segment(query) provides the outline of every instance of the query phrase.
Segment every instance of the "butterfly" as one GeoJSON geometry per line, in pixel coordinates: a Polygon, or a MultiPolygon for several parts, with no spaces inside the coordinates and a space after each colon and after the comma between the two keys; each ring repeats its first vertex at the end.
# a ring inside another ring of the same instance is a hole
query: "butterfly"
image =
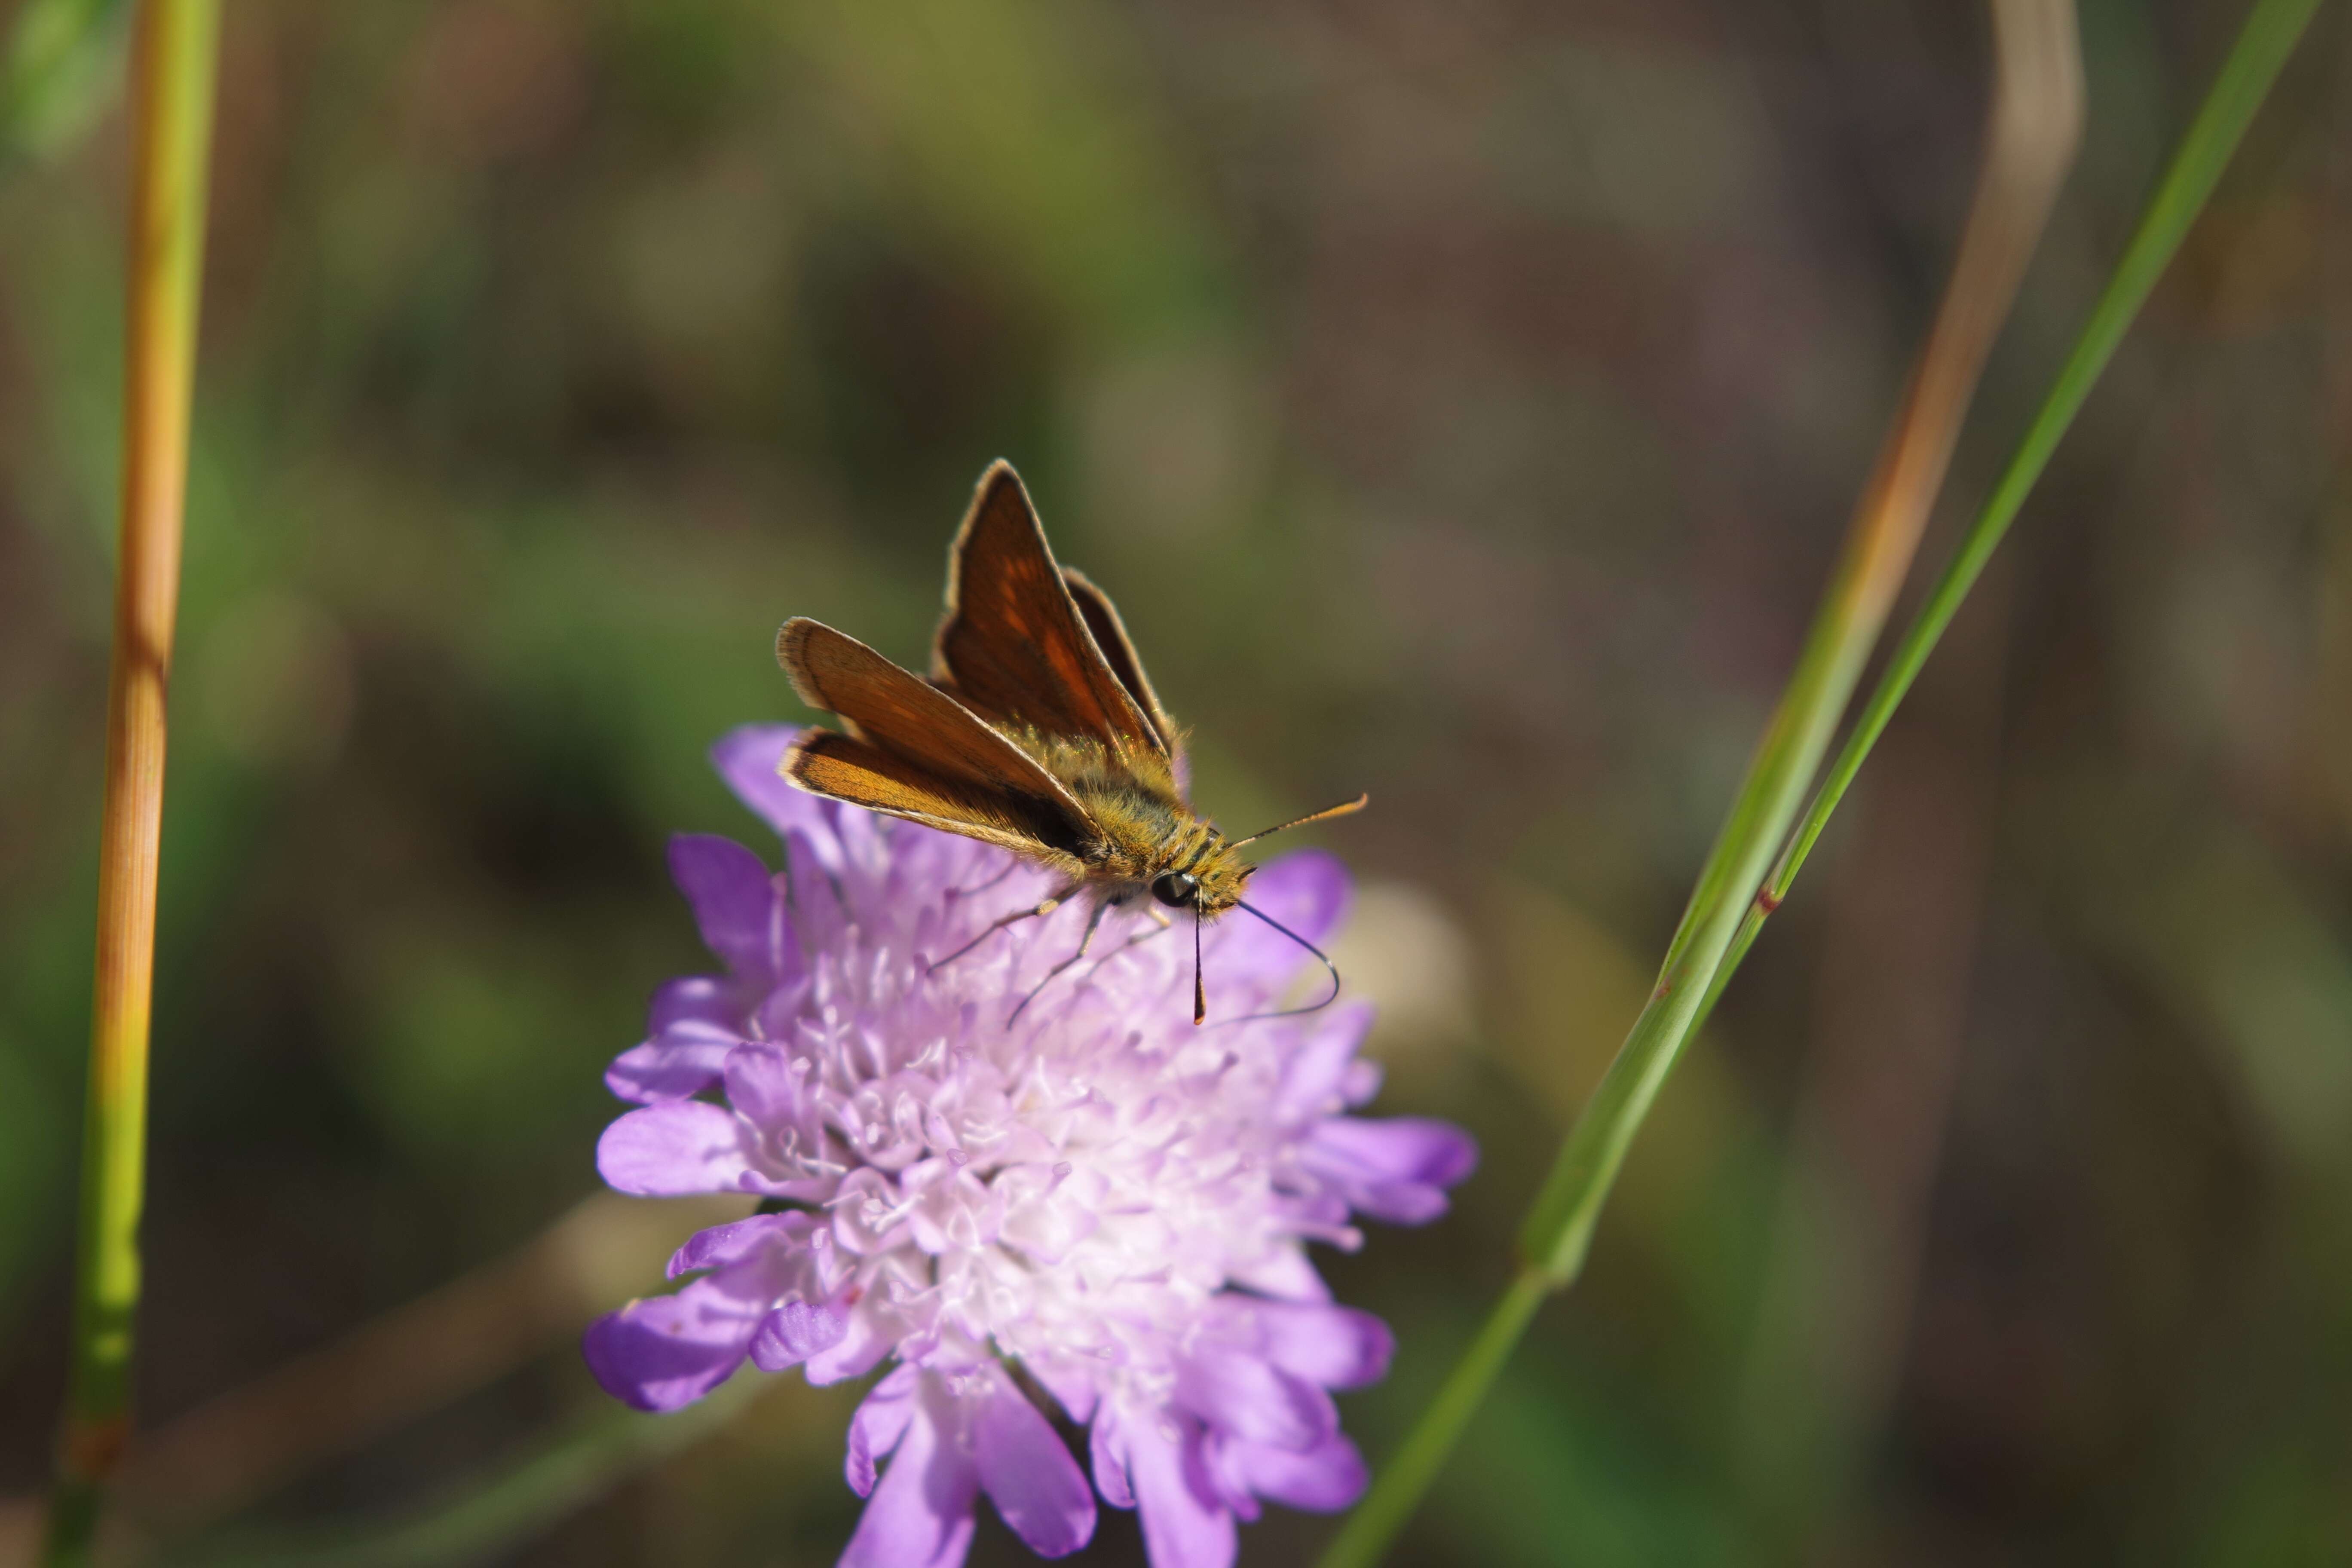
{"type": "Polygon", "coordinates": [[[931,968],[954,961],[999,931],[1084,895],[1093,905],[1077,952],[1051,971],[1013,1013],[1087,953],[1108,910],[1141,901],[1164,931],[1167,909],[1194,915],[1194,1024],[1206,1021],[1199,928],[1236,907],[1274,926],[1324,963],[1336,997],[1340,978],[1327,955],[1243,899],[1253,869],[1238,851],[1270,834],[1361,809],[1365,795],[1233,841],[1194,811],[1186,795],[1181,731],[1163,710],[1109,596],[1079,572],[1057,565],[1026,492],[1011,465],[1000,459],[985,471],[950,547],[945,615],[935,637],[929,679],[917,676],[846,635],[805,616],[789,619],[778,632],[776,656],[803,702],[837,717],[839,728],[804,730],[779,764],[783,777],[803,791],[1004,847],[1060,879],[1055,891],[1034,906],[1012,911],[931,968]]]}

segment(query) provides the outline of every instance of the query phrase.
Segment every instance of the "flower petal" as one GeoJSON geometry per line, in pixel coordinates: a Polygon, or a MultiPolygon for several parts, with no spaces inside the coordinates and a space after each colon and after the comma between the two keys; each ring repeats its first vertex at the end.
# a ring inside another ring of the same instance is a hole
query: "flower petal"
{"type": "Polygon", "coordinates": [[[636,1195],[665,1196],[741,1191],[741,1178],[750,1171],[742,1121],[724,1107],[689,1100],[647,1107],[628,1112],[608,1126],[598,1143],[597,1166],[605,1182],[616,1190],[636,1195]]]}
{"type": "Polygon", "coordinates": [[[784,973],[786,953],[793,951],[782,905],[767,866],[751,850],[729,838],[714,835],[679,834],[670,840],[667,858],[673,879],[688,902],[707,947],[737,976],[768,981],[784,973]]]}
{"type": "Polygon", "coordinates": [[[761,1322],[748,1349],[752,1359],[763,1371],[782,1372],[840,1342],[848,1331],[845,1313],[831,1306],[792,1300],[777,1307],[761,1322]]]}
{"type": "Polygon", "coordinates": [[[1283,1067],[1276,1115],[1287,1123],[1338,1114],[1354,1101],[1348,1093],[1355,1055],[1373,1022],[1374,1009],[1368,1003],[1336,1006],[1283,1067]]]}
{"type": "Polygon", "coordinates": [[[757,1127],[772,1135],[792,1128],[814,1134],[814,1128],[807,1115],[803,1089],[806,1063],[796,1073],[793,1060],[779,1047],[764,1042],[743,1042],[730,1053],[723,1065],[723,1079],[730,1105],[757,1127]]]}
{"type": "Polygon", "coordinates": [[[1465,1178],[1475,1166],[1478,1150],[1467,1133],[1449,1123],[1423,1118],[1364,1119],[1331,1118],[1317,1127],[1300,1152],[1303,1165],[1339,1183],[1352,1207],[1370,1216],[1400,1224],[1420,1224],[1444,1214],[1448,1206],[1444,1190],[1465,1178]]]}
{"type": "Polygon", "coordinates": [[[1331,1293],[1302,1246],[1292,1243],[1278,1247],[1259,1258],[1234,1268],[1228,1276],[1233,1283],[1272,1298],[1311,1302],[1329,1301],[1331,1293]]]}
{"type": "Polygon", "coordinates": [[[901,1326],[885,1316],[884,1309],[870,1298],[847,1312],[843,1336],[835,1344],[810,1356],[803,1366],[803,1375],[812,1385],[823,1386],[864,1375],[894,1349],[901,1326]]]}
{"type": "Polygon", "coordinates": [[[691,975],[673,979],[657,988],[648,1008],[647,1033],[657,1037],[676,1025],[691,1021],[733,1027],[747,1005],[742,991],[722,976],[691,975]]]}
{"type": "Polygon", "coordinates": [[[1221,1455],[1226,1468],[1253,1492],[1286,1506],[1310,1511],[1335,1512],[1350,1506],[1362,1493],[1368,1482],[1367,1469],[1354,1444],[1342,1434],[1335,1434],[1313,1448],[1301,1451],[1228,1438],[1221,1455]]]}
{"type": "Polygon", "coordinates": [[[1063,1415],[1072,1423],[1084,1426],[1092,1420],[1099,1397],[1096,1366],[1081,1363],[1079,1358],[1049,1355],[1024,1357],[1022,1365],[1059,1405],[1063,1415]]]}
{"type": "Polygon", "coordinates": [[[1105,1500],[1120,1509],[1131,1509],[1137,1506],[1128,1463],[1128,1450],[1117,1413],[1106,1406],[1093,1422],[1089,1431],[1090,1466],[1096,1488],[1105,1500]]]}
{"type": "Polygon", "coordinates": [[[799,732],[798,725],[751,724],[733,729],[711,747],[712,764],[737,797],[783,837],[797,829],[817,828],[831,838],[826,805],[787,782],[778,772],[784,753],[799,732]]]}
{"type": "Polygon", "coordinates": [[[925,1381],[915,1400],[912,1415],[839,1563],[839,1568],[955,1568],[967,1555],[975,1526],[977,1470],[950,1434],[940,1431],[941,1417],[953,1418],[947,1396],[925,1381]]]}
{"type": "Polygon", "coordinates": [[[742,1042],[731,1028],[699,1020],[682,1020],[656,1032],[655,1036],[615,1058],[604,1076],[607,1089],[618,1098],[641,1104],[661,1104],[692,1098],[719,1080],[727,1053],[742,1042]]]}
{"type": "Polygon", "coordinates": [[[830,830],[821,824],[814,830],[794,829],[785,837],[785,853],[796,933],[809,952],[838,952],[856,922],[849,907],[845,907],[845,891],[838,879],[839,844],[830,830]]]}
{"type": "Polygon", "coordinates": [[[699,1230],[672,1256],[667,1273],[671,1279],[694,1271],[726,1268],[762,1256],[773,1248],[795,1248],[803,1246],[815,1219],[804,1212],[758,1215],[699,1230]]]}
{"type": "Polygon", "coordinates": [[[1379,1317],[1346,1307],[1259,1300],[1252,1303],[1251,1313],[1256,1320],[1264,1354],[1269,1362],[1285,1371],[1328,1389],[1350,1389],[1376,1383],[1385,1375],[1394,1347],[1394,1337],[1379,1317]]]}
{"type": "Polygon", "coordinates": [[[742,1362],[759,1316],[744,1300],[707,1279],[695,1281],[675,1295],[640,1300],[592,1323],[583,1338],[583,1353],[593,1373],[610,1394],[638,1409],[657,1412],[673,1411],[698,1399],[727,1379],[742,1362]]]}
{"type": "Polygon", "coordinates": [[[874,1489],[878,1460],[892,1451],[901,1440],[912,1415],[919,1370],[906,1364],[878,1382],[864,1399],[853,1415],[848,1431],[845,1474],[849,1486],[861,1497],[868,1496],[874,1489]]]}
{"type": "Polygon", "coordinates": [[[1180,1424],[1167,1413],[1150,1413],[1123,1421],[1129,1472],[1138,1503],[1151,1568],[1230,1568],[1238,1551],[1234,1518],[1217,1499],[1203,1461],[1200,1430],[1188,1421],[1180,1424]]]}
{"type": "Polygon", "coordinates": [[[1045,1557],[1060,1557],[1085,1546],[1092,1537],[1097,1517],[1092,1491],[1059,1436],[1024,1394],[1000,1375],[998,1391],[982,1404],[973,1424],[979,1481],[1002,1517],[1033,1551],[1045,1557]]]}
{"type": "Polygon", "coordinates": [[[843,1179],[827,1206],[832,1212],[836,1240],[847,1249],[865,1255],[887,1254],[906,1237],[908,1207],[898,1185],[882,1172],[868,1165],[855,1170],[843,1179]]]}
{"type": "Polygon", "coordinates": [[[1209,1349],[1194,1352],[1181,1366],[1176,1382],[1176,1398],[1184,1407],[1213,1426],[1249,1439],[1303,1450],[1322,1442],[1337,1430],[1337,1414],[1327,1394],[1312,1384],[1285,1373],[1260,1357],[1232,1351],[1209,1349]]]}

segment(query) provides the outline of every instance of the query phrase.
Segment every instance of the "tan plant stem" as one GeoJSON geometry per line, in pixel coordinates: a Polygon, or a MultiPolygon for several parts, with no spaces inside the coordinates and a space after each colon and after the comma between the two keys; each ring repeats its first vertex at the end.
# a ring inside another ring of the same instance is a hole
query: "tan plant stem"
{"type": "Polygon", "coordinates": [[[130,1434],[133,1329],[140,1289],[139,1222],[142,1205],[149,1044],[169,674],[177,597],[218,26],[218,0],[151,0],[142,7],[133,46],[124,454],[101,832],[98,936],[68,1395],[46,1552],[53,1565],[87,1562],[103,1492],[130,1434]]]}

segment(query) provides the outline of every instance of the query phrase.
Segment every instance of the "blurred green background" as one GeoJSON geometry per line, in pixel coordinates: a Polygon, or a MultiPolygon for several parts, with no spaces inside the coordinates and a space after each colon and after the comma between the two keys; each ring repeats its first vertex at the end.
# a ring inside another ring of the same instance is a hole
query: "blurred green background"
{"type": "MultiPolygon", "coordinates": [[[[1328,1261],[1336,1286],[1401,1331],[1393,1377],[1344,1409],[1377,1464],[1506,1279],[1510,1234],[1559,1133],[1625,1028],[1798,640],[1947,266],[1975,162],[1987,24],[1962,0],[1396,3],[744,0],[229,0],[166,824],[139,1456],[122,1551],[409,1517],[503,1475],[466,1531],[319,1547],[307,1561],[829,1564],[856,1513],[839,1470],[844,1399],[774,1378],[730,1421],[671,1426],[611,1414],[572,1348],[586,1317],[646,1288],[693,1214],[590,1198],[605,1060],[635,1041],[650,988],[704,962],[661,861],[674,829],[767,837],[708,773],[703,748],[730,724],[799,714],[768,648],[783,616],[814,614],[912,660],[936,616],[947,536],[987,458],[1019,464],[1062,552],[1115,592],[1171,709],[1194,727],[1203,808],[1241,828],[1368,788],[1377,809],[1323,834],[1363,879],[1342,963],[1383,1006],[1384,1109],[1457,1118],[1486,1151],[1450,1220],[1328,1261]]],[[[1424,1564],[2338,1563],[2352,1560],[2352,27],[2330,7],[1954,636],[1642,1138],[1578,1293],[1549,1307],[1396,1559],[1424,1564]]],[[[119,401],[122,130],[106,100],[0,166],[0,1562],[26,1550],[59,1393],[91,931],[119,401]]],[[[1980,399],[1927,560],[2005,457],[2240,16],[2237,4],[2086,2],[2086,149],[1980,399]]],[[[1281,1514],[1244,1534],[1244,1563],[1301,1562],[1328,1521],[1281,1514]]],[[[1109,1511],[1089,1563],[1140,1562],[1132,1518],[1109,1511]]],[[[974,1561],[1024,1560],[992,1519],[974,1561]]]]}

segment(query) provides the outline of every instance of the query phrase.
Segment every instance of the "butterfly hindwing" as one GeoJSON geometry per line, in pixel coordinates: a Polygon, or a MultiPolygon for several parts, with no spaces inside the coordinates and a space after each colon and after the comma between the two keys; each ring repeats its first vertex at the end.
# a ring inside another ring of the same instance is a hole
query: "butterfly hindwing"
{"type": "Polygon", "coordinates": [[[971,790],[935,775],[869,742],[824,729],[805,730],[785,754],[779,772],[794,784],[811,793],[992,844],[1074,876],[1083,869],[1083,862],[1066,849],[1044,838],[1029,803],[1018,796],[971,790]]]}
{"type": "Polygon", "coordinates": [[[1180,732],[1160,705],[1121,618],[1107,594],[1075,567],[1063,567],[1062,576],[1085,624],[1115,676],[1156,734],[1160,749],[1174,760],[1179,751],[1180,732]]]}

